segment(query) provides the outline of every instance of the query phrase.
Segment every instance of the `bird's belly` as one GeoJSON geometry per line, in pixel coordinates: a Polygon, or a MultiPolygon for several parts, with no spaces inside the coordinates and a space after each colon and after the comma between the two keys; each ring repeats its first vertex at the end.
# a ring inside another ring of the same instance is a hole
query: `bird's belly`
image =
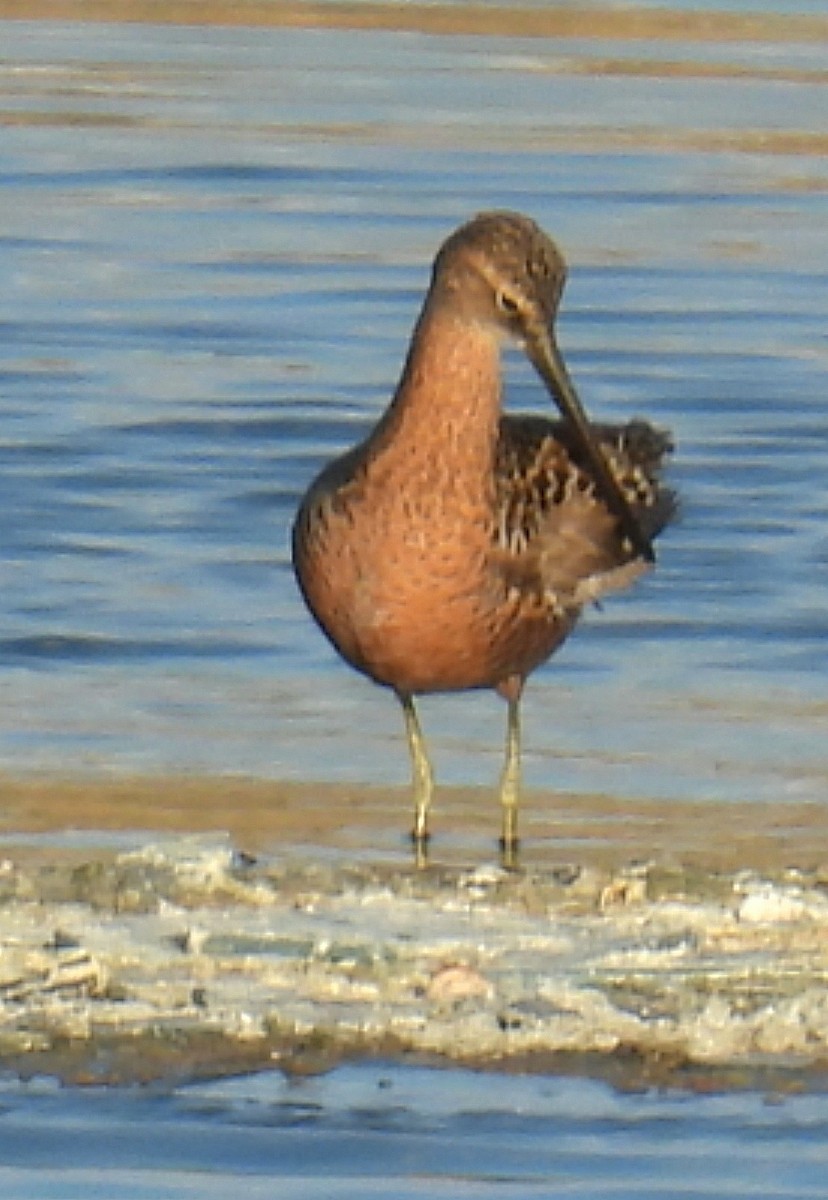
{"type": "Polygon", "coordinates": [[[564,618],[541,598],[506,588],[496,567],[489,560],[486,546],[466,543],[432,552],[427,548],[398,562],[394,555],[365,562],[354,552],[330,556],[330,572],[319,559],[314,570],[299,573],[306,599],[319,625],[345,660],[378,683],[408,694],[496,687],[515,675],[522,679],[549,656],[570,631],[575,619],[564,618]]]}
{"type": "Polygon", "coordinates": [[[569,631],[569,626],[558,620],[534,616],[516,620],[515,615],[494,610],[482,614],[479,607],[448,603],[440,606],[408,607],[402,620],[392,613],[361,640],[362,670],[376,681],[410,694],[497,687],[516,677],[522,680],[552,653],[569,631]]]}

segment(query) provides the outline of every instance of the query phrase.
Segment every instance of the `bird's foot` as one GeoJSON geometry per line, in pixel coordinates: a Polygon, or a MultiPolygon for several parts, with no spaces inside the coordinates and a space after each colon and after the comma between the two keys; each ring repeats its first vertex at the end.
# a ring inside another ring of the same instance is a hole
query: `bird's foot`
{"type": "Polygon", "coordinates": [[[430,835],[427,830],[420,830],[416,828],[411,832],[411,840],[414,851],[415,866],[419,869],[425,869],[428,865],[428,851],[430,839],[430,835]]]}
{"type": "Polygon", "coordinates": [[[500,837],[499,843],[501,858],[501,866],[505,871],[512,872],[519,870],[519,842],[516,837],[510,838],[500,837]]]}

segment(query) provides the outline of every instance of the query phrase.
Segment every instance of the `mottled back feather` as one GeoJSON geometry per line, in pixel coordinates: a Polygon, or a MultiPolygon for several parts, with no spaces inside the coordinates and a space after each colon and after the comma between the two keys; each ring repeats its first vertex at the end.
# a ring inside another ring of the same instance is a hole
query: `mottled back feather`
{"type": "MultiPolygon", "coordinates": [[[[503,416],[500,421],[496,469],[497,546],[503,553],[500,560],[508,585],[542,591],[549,602],[562,610],[574,609],[631,583],[648,565],[632,555],[619,530],[617,519],[607,508],[567,424],[524,414],[503,416]]],[[[676,512],[675,494],[661,482],[662,461],[672,448],[670,436],[639,419],[623,425],[598,424],[593,427],[613,473],[649,539],[655,537],[676,512]]]]}

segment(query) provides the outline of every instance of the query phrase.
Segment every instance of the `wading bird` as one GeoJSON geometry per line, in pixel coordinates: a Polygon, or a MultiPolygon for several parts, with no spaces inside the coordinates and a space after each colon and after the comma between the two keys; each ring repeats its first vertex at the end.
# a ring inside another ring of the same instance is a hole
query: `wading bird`
{"type": "Polygon", "coordinates": [[[515,865],[521,753],[519,705],[526,678],[566,639],[586,605],[630,584],[654,562],[652,541],[674,513],[674,496],[659,480],[670,438],[641,420],[615,426],[588,422],[557,346],[554,324],[566,276],[565,261],[555,244],[532,220],[515,212],[487,212],[462,225],[444,242],[435,259],[431,282],[392,401],[368,437],[324,468],[301,501],[293,532],[293,560],[299,586],[310,611],[339,654],[358,671],[395,692],[402,706],[412,764],[415,809],[413,835],[420,863],[425,861],[434,777],[414,703],[418,694],[493,688],[508,702],[507,739],[500,787],[503,862],[515,865]],[[560,419],[502,413],[501,347],[510,339],[520,343],[560,409],[560,419]]]}

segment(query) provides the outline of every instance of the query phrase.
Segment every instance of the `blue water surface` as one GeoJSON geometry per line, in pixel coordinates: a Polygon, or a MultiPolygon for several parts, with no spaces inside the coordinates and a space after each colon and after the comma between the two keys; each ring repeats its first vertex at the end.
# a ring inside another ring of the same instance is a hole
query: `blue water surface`
{"type": "Polygon", "coordinates": [[[287,1200],[407,1200],[419,1197],[519,1200],[554,1196],[622,1200],[733,1200],[760,1196],[765,1200],[805,1200],[828,1196],[828,1106],[823,1096],[769,1097],[753,1093],[699,1096],[651,1092],[624,1096],[594,1082],[539,1077],[512,1077],[372,1064],[345,1068],[324,1077],[289,1082],[276,1072],[213,1083],[149,1090],[65,1092],[45,1080],[0,1087],[0,1186],[16,1200],[84,1200],[115,1195],[133,1200],[212,1200],[241,1190],[255,1200],[276,1195],[287,1200]]]}
{"type": "MultiPolygon", "coordinates": [[[[594,614],[528,688],[526,704],[526,778],[537,787],[720,801],[820,799],[825,795],[828,640],[828,417],[826,413],[826,164],[811,140],[825,133],[825,44],[556,41],[287,29],[230,29],[3,22],[0,70],[5,142],[0,167],[0,571],[2,575],[0,767],[9,772],[186,771],[399,782],[408,773],[396,704],[342,666],[306,616],[289,571],[288,532],[297,499],[322,462],[369,430],[392,392],[437,244],[459,222],[482,207],[513,207],[532,213],[562,244],[571,265],[559,337],[587,407],[603,419],[643,415],[674,430],[682,521],[664,537],[656,575],[594,614]],[[582,64],[603,58],[652,64],[651,72],[599,71],[582,64]],[[669,59],[723,70],[675,75],[658,65],[669,59]]],[[[493,696],[431,699],[423,707],[443,781],[490,784],[498,771],[504,712],[493,696]]],[[[548,412],[549,400],[516,354],[508,360],[508,404],[548,412]]]]}

